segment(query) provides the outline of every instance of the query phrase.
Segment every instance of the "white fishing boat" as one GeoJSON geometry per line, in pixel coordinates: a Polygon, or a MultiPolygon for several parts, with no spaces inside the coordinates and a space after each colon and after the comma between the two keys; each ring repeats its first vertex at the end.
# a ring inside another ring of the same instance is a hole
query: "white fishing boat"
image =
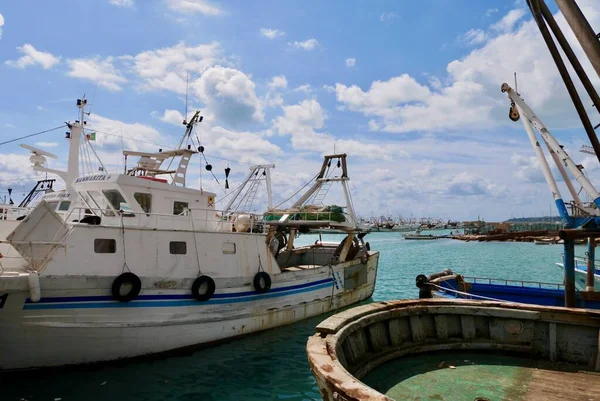
{"type": "MultiPolygon", "coordinates": [[[[99,173],[78,178],[71,184],[86,206],[72,208],[66,218],[60,217],[46,201],[41,201],[3,242],[13,246],[28,263],[25,269],[0,272],[0,369],[7,370],[99,362],[163,352],[222,340],[283,325],[350,305],[370,297],[374,290],[379,253],[369,250],[358,227],[349,193],[346,155],[326,156],[321,170],[308,192],[281,216],[265,222],[265,232],[257,229],[252,215],[237,213],[233,208],[220,212],[215,209],[215,193],[185,187],[188,162],[196,152],[190,145],[175,150],[154,153],[125,151],[125,156],[139,156],[138,165],[122,174],[99,173]],[[333,183],[341,183],[347,201],[342,213],[312,213],[307,202],[316,199],[333,183]],[[294,248],[294,236],[308,227],[329,227],[343,230],[348,235],[338,244],[321,243],[294,248]],[[332,159],[342,166],[339,175],[329,174],[332,159]],[[174,163],[175,169],[164,168],[168,161],[174,163]]],[[[197,112],[187,125],[186,138],[192,141],[191,131],[200,118],[197,112]]],[[[83,128],[83,119],[70,125],[71,135],[78,135],[83,128]]],[[[236,199],[243,199],[247,195],[237,192],[236,199]]]]}
{"type": "MultiPolygon", "coordinates": [[[[79,177],[80,152],[81,148],[91,148],[91,144],[84,140],[82,142],[83,129],[67,133],[66,139],[69,143],[69,150],[67,171],[58,170],[50,168],[46,165],[47,158],[57,159],[56,155],[38,148],[25,144],[19,145],[31,153],[30,160],[32,169],[38,173],[53,174],[59,177],[63,182],[65,189],[54,191],[54,184],[56,179],[48,178],[37,181],[35,185],[19,204],[15,206],[9,194],[9,202],[0,206],[0,272],[4,270],[12,271],[23,270],[27,267],[27,262],[10,244],[5,241],[7,237],[33,209],[40,200],[46,201],[49,207],[62,217],[66,217],[75,206],[83,206],[78,201],[78,196],[71,186],[71,182],[79,177]]],[[[85,99],[78,101],[78,106],[83,111],[87,103],[85,99]]],[[[100,163],[99,167],[103,170],[104,166],[100,163]]]]}

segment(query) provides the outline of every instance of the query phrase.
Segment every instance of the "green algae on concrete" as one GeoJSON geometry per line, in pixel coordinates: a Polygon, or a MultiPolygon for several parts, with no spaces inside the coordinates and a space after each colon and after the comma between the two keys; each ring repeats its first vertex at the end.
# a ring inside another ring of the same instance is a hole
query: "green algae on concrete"
{"type": "Polygon", "coordinates": [[[444,401],[485,400],[520,400],[527,392],[527,387],[536,363],[530,359],[503,355],[461,352],[441,353],[416,355],[391,361],[373,370],[362,379],[364,383],[393,399],[398,401],[413,400],[425,401],[432,400],[444,401]]]}

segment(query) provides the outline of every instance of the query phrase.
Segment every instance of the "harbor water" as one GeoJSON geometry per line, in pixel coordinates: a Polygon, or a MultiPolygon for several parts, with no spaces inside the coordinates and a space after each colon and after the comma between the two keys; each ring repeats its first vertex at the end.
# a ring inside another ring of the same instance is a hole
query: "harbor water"
{"type": "MultiPolygon", "coordinates": [[[[216,346],[189,352],[183,355],[67,370],[32,372],[0,376],[2,387],[2,401],[16,400],[108,401],[121,400],[135,401],[284,400],[320,400],[320,395],[308,366],[305,350],[307,337],[314,333],[314,327],[326,316],[321,316],[280,328],[251,335],[216,346]]],[[[373,301],[417,297],[416,274],[436,272],[448,268],[467,276],[473,276],[562,283],[562,271],[554,264],[561,259],[562,246],[521,243],[465,242],[447,239],[424,241],[405,241],[399,233],[371,233],[366,237],[372,248],[380,251],[379,271],[373,301]]],[[[309,244],[318,239],[319,235],[303,235],[295,244],[309,244]]],[[[342,235],[323,235],[323,241],[341,241],[342,235]]],[[[576,247],[576,254],[583,257],[586,247],[576,247]]]]}

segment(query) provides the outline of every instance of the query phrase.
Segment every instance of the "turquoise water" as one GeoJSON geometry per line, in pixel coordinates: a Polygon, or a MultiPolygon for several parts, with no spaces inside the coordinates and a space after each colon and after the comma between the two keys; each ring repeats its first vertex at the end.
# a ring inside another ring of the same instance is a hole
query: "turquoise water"
{"type": "MultiPolygon", "coordinates": [[[[40,372],[0,378],[2,385],[1,401],[25,399],[31,401],[60,399],[83,401],[155,401],[162,400],[185,401],[236,400],[319,400],[319,392],[315,385],[307,363],[305,348],[307,337],[313,334],[315,325],[325,317],[321,316],[281,328],[249,336],[224,344],[181,356],[110,366],[81,369],[68,372],[40,372]]],[[[417,274],[436,272],[448,267],[465,275],[551,282],[562,283],[562,273],[554,264],[561,259],[562,245],[537,246],[532,243],[493,243],[465,242],[453,240],[406,241],[397,233],[372,233],[366,237],[372,248],[381,251],[376,289],[373,297],[375,301],[417,297],[415,278],[417,274]]],[[[319,236],[306,234],[297,240],[297,245],[313,243],[319,236]]],[[[340,241],[343,236],[322,236],[325,241],[340,241]]],[[[576,247],[576,254],[583,255],[585,247],[576,247]]]]}

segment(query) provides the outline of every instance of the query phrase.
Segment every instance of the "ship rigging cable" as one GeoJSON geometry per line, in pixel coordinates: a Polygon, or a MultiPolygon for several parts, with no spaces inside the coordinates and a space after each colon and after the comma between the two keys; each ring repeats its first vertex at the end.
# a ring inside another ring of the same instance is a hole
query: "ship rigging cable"
{"type": "Polygon", "coordinates": [[[3,145],[14,142],[31,137],[43,134],[49,132],[66,127],[68,125],[64,124],[63,125],[50,129],[31,134],[13,139],[7,141],[1,142],[0,141],[0,146],[3,145]]]}

